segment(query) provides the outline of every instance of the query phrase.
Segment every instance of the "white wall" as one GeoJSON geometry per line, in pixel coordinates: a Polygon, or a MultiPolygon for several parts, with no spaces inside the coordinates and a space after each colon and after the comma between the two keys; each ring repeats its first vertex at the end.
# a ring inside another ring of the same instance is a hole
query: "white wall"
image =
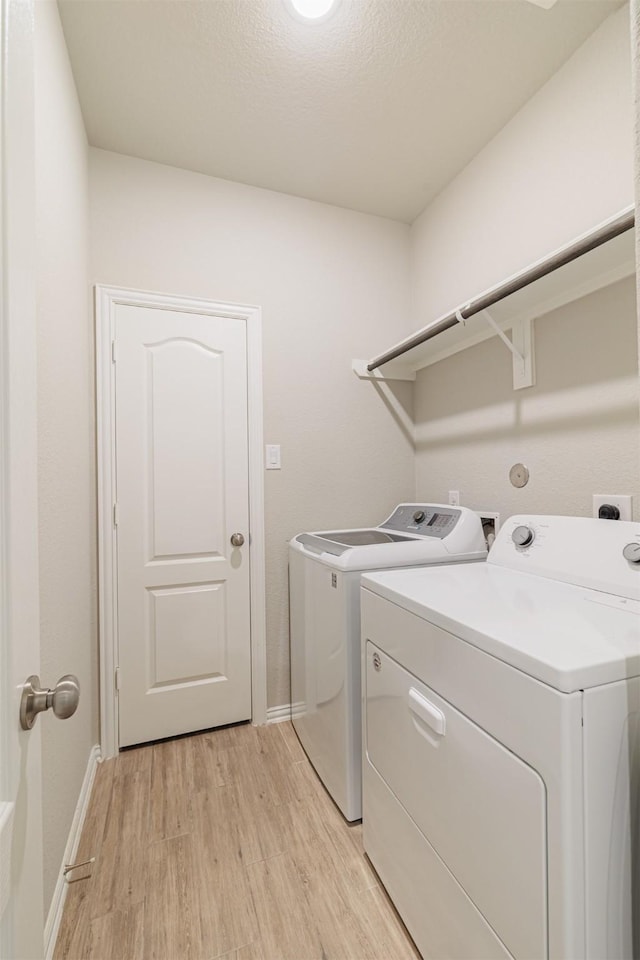
{"type": "MultiPolygon", "coordinates": [[[[417,495],[445,499],[449,489],[460,489],[463,502],[473,507],[499,510],[504,517],[518,510],[591,514],[591,493],[636,493],[636,516],[640,516],[637,330],[633,282],[626,281],[536,321],[537,387],[513,392],[510,357],[496,338],[419,372],[415,393],[417,495]],[[508,468],[518,460],[527,463],[533,476],[528,486],[518,492],[508,483],[508,468]]],[[[633,202],[633,113],[631,87],[629,9],[625,6],[612,16],[424,212],[412,227],[412,298],[415,326],[425,324],[633,202]]]]}
{"type": "MultiPolygon", "coordinates": [[[[98,283],[259,305],[263,307],[265,442],[282,444],[282,470],[265,472],[266,517],[268,702],[271,707],[289,702],[288,656],[287,540],[300,531],[379,522],[397,502],[414,494],[413,438],[401,427],[374,385],[357,380],[350,368],[352,358],[368,356],[408,332],[408,227],[402,224],[94,149],[90,150],[91,238],[91,279],[98,283]]],[[[410,407],[410,387],[401,385],[396,394],[410,407]]]]}
{"type": "Polygon", "coordinates": [[[39,521],[41,642],[41,680],[52,686],[63,673],[76,673],[83,691],[77,715],[62,723],[50,713],[42,718],[43,756],[44,896],[48,909],[92,744],[98,741],[97,717],[96,612],[92,336],[90,293],[87,276],[88,250],[88,147],[56,6],[54,0],[39,0],[36,9],[36,213],[37,233],[39,521]]]}
{"type": "Polygon", "coordinates": [[[627,4],[608,19],[428,207],[412,226],[412,301],[414,326],[421,326],[567,242],[633,202],[633,114],[629,22],[629,9],[627,4]]]}
{"type": "Polygon", "coordinates": [[[460,490],[462,503],[476,509],[499,510],[502,520],[516,512],[591,515],[592,493],[634,493],[636,516],[640,516],[640,500],[637,335],[634,278],[630,278],[549,314],[535,323],[537,386],[513,393],[511,356],[496,337],[423,370],[417,383],[415,403],[417,495],[447,500],[449,489],[460,490]],[[508,480],[510,466],[524,461],[532,475],[527,487],[515,489],[508,480]]]}

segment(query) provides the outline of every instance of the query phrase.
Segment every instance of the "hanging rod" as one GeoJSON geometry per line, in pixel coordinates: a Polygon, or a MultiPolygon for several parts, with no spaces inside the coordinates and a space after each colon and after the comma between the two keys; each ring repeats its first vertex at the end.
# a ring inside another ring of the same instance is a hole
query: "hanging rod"
{"type": "Polygon", "coordinates": [[[626,212],[602,225],[589,234],[582,237],[529,268],[514,276],[481,296],[433,323],[399,345],[380,355],[369,362],[366,369],[371,372],[451,328],[488,308],[527,286],[586,254],[634,227],[636,214],[632,210],[626,212]]]}

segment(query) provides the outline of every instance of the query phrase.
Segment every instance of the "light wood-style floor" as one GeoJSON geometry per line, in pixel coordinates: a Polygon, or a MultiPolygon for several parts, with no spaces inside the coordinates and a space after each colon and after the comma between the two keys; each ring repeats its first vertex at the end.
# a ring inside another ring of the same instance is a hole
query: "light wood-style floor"
{"type": "Polygon", "coordinates": [[[97,857],[89,878],[71,882],[55,953],[55,960],[324,960],[414,960],[419,956],[364,856],[359,825],[349,827],[325,791],[306,758],[289,722],[259,728],[243,725],[132,749],[99,766],[77,860],[97,857]]]}

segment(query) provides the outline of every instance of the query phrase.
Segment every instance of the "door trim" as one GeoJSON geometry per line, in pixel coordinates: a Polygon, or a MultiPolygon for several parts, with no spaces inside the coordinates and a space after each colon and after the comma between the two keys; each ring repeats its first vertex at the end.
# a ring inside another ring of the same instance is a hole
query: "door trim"
{"type": "Polygon", "coordinates": [[[112,354],[115,308],[119,305],[149,307],[242,320],[246,322],[247,342],[249,497],[251,665],[252,723],[259,726],[267,721],[266,679],[266,635],[263,434],[262,349],[261,311],[259,307],[96,285],[94,289],[96,326],[97,465],[98,505],[98,565],[100,664],[100,733],[102,757],[107,758],[117,754],[119,745],[117,699],[115,675],[117,663],[117,612],[115,528],[113,522],[113,509],[115,501],[115,367],[112,354]]]}
{"type": "Polygon", "coordinates": [[[42,955],[44,916],[42,875],[43,859],[42,802],[42,724],[27,732],[20,730],[17,716],[25,677],[40,670],[38,526],[38,455],[36,263],[34,29],[34,0],[2,0],[0,7],[0,355],[0,404],[2,461],[0,468],[0,505],[2,529],[0,675],[0,799],[14,804],[10,857],[2,856],[0,884],[8,883],[11,903],[0,920],[0,956],[38,957],[42,955]]]}

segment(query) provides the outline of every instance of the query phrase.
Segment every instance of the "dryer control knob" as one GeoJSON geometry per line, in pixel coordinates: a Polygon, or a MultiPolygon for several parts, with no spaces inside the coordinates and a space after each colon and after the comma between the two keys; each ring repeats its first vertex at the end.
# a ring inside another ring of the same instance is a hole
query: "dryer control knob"
{"type": "Polygon", "coordinates": [[[640,564],[640,542],[630,542],[623,549],[623,554],[624,558],[633,563],[640,564]]]}
{"type": "Polygon", "coordinates": [[[516,527],[512,534],[512,539],[515,545],[523,547],[530,545],[535,538],[535,533],[533,529],[525,525],[521,525],[516,527]]]}
{"type": "Polygon", "coordinates": [[[414,512],[413,517],[414,522],[418,524],[422,522],[425,518],[426,514],[424,510],[418,510],[414,512]]]}

